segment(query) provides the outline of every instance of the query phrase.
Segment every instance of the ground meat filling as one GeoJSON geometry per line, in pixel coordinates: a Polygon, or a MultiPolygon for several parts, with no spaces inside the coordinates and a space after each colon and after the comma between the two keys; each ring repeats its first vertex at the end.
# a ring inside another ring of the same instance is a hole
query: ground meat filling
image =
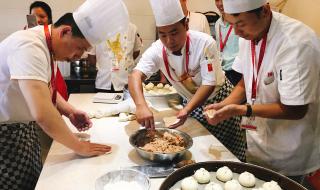
{"type": "Polygon", "coordinates": [[[185,144],[184,139],[180,136],[179,135],[166,132],[165,131],[162,135],[161,133],[152,134],[152,138],[150,138],[150,141],[140,148],[141,148],[146,151],[150,152],[159,153],[173,153],[181,151],[185,149],[185,144]]]}

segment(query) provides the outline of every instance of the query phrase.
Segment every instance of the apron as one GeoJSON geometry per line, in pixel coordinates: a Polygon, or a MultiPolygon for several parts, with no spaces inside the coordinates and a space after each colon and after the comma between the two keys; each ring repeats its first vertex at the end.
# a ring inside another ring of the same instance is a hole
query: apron
{"type": "MultiPolygon", "coordinates": [[[[197,108],[191,112],[190,116],[196,119],[213,135],[231,152],[241,161],[245,161],[246,142],[245,137],[245,130],[241,129],[240,126],[241,121],[241,117],[237,116],[221,122],[215,126],[210,125],[207,121],[203,113],[204,107],[210,104],[216,103],[220,102],[229,96],[229,95],[233,89],[233,86],[229,80],[225,78],[225,83],[221,87],[217,93],[212,99],[208,99],[202,106],[197,108]]],[[[188,103],[188,99],[183,99],[183,107],[188,103]]]]}
{"type": "Polygon", "coordinates": [[[30,190],[34,189],[41,171],[42,167],[40,152],[40,145],[39,138],[37,132],[37,127],[34,121],[27,124],[22,123],[6,124],[0,124],[0,145],[1,149],[0,156],[0,186],[1,190],[30,190]]]}
{"type": "MultiPolygon", "coordinates": [[[[32,190],[34,189],[41,171],[42,167],[39,137],[37,131],[37,127],[35,122],[29,122],[28,124],[22,123],[0,124],[0,147],[1,151],[0,156],[0,190],[32,190]]],[[[51,80],[50,82],[52,95],[52,103],[56,104],[57,89],[56,86],[56,78],[54,72],[54,67],[52,54],[51,37],[49,32],[48,25],[44,25],[44,29],[46,37],[46,41],[50,52],[51,80]]]]}

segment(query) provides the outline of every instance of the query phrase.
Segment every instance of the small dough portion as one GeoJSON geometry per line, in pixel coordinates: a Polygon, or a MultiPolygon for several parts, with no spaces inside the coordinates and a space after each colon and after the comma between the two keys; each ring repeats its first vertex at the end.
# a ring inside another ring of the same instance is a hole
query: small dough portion
{"type": "Polygon", "coordinates": [[[243,190],[242,186],[240,184],[237,180],[231,180],[226,182],[224,187],[225,189],[226,190],[243,190]]]}
{"type": "Polygon", "coordinates": [[[216,111],[217,110],[212,109],[208,109],[210,110],[206,110],[204,114],[209,118],[212,119],[210,118],[214,118],[216,111]]]}
{"type": "Polygon", "coordinates": [[[269,181],[271,182],[267,182],[262,185],[263,190],[282,190],[278,183],[274,181],[269,181]]]}
{"type": "Polygon", "coordinates": [[[240,184],[245,187],[249,187],[247,188],[253,187],[255,186],[256,180],[255,176],[251,173],[244,171],[246,172],[244,172],[240,174],[238,179],[240,184]]]}
{"type": "Polygon", "coordinates": [[[197,190],[198,188],[198,184],[196,180],[191,176],[189,177],[187,177],[182,180],[181,186],[182,190],[197,190]]]}
{"type": "Polygon", "coordinates": [[[216,173],[216,175],[217,179],[223,182],[228,182],[226,181],[232,180],[233,176],[233,174],[231,170],[226,166],[222,166],[224,167],[219,168],[216,173]]]}
{"type": "Polygon", "coordinates": [[[160,84],[157,84],[157,88],[160,89],[164,88],[164,85],[162,83],[158,83],[160,84]]]}
{"type": "Polygon", "coordinates": [[[213,182],[211,182],[205,186],[204,190],[223,190],[222,186],[220,184],[213,182]]]}
{"type": "Polygon", "coordinates": [[[150,82],[151,83],[148,83],[145,87],[146,90],[152,90],[154,88],[154,84],[150,82]]]}
{"type": "Polygon", "coordinates": [[[198,183],[202,184],[209,183],[210,181],[210,174],[206,169],[202,168],[199,169],[195,172],[194,177],[197,181],[198,183]]]}

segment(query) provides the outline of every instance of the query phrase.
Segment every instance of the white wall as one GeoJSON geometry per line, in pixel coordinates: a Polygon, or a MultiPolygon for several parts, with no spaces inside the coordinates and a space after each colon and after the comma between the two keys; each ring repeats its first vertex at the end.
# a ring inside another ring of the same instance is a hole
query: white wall
{"type": "MultiPolygon", "coordinates": [[[[0,21],[1,25],[0,34],[0,41],[1,41],[10,34],[14,32],[23,28],[26,24],[26,14],[28,14],[28,9],[33,0],[12,0],[8,1],[0,0],[0,21]]],[[[150,5],[148,0],[124,0],[129,12],[131,21],[137,25],[140,34],[143,40],[145,50],[155,39],[155,23],[150,5]]],[[[53,13],[53,20],[56,20],[65,13],[74,11],[85,0],[43,0],[48,3],[52,9],[53,13]]],[[[216,9],[213,0],[189,0],[189,9],[193,11],[197,11],[204,12],[216,9]]]]}

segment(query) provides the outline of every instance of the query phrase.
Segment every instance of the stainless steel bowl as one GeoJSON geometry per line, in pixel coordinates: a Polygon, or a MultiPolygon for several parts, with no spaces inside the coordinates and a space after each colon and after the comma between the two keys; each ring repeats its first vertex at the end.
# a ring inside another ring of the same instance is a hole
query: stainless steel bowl
{"type": "MultiPolygon", "coordinates": [[[[150,188],[150,181],[148,177],[144,174],[140,172],[135,170],[124,169],[122,170],[117,170],[109,172],[103,175],[96,180],[95,187],[96,190],[104,190],[108,188],[106,187],[109,183],[109,187],[111,185],[118,189],[119,188],[119,183],[123,182],[129,185],[133,183],[135,183],[132,185],[139,186],[138,189],[141,190],[149,190],[150,188]]],[[[124,189],[130,189],[135,190],[134,186],[130,187],[124,189]]]]}
{"type": "Polygon", "coordinates": [[[146,139],[147,129],[141,129],[132,135],[131,135],[129,139],[130,143],[135,149],[142,158],[155,162],[170,162],[174,160],[174,159],[178,159],[182,157],[189,148],[193,145],[193,141],[191,137],[187,134],[181,131],[173,129],[163,128],[156,128],[156,131],[159,132],[163,133],[165,132],[174,133],[180,136],[184,139],[185,144],[185,148],[181,151],[172,153],[155,153],[146,151],[139,147],[138,145],[145,137],[146,139]]]}

